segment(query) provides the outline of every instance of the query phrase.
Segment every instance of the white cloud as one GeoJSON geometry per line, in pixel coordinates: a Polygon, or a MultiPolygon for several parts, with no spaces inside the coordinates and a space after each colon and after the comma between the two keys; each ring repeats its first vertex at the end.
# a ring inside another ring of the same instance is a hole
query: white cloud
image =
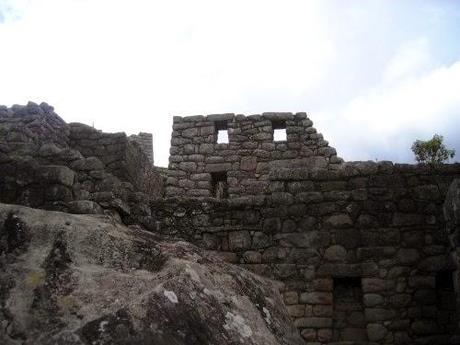
{"type": "Polygon", "coordinates": [[[445,134],[447,140],[457,136],[460,126],[460,77],[460,60],[451,65],[435,68],[423,74],[417,78],[410,76],[390,85],[384,83],[353,99],[344,106],[337,116],[338,121],[329,134],[337,139],[334,144],[341,148],[339,152],[347,159],[380,159],[402,161],[411,160],[410,145],[417,138],[429,139],[433,133],[445,134]]]}
{"type": "Polygon", "coordinates": [[[406,42],[403,47],[401,47],[397,54],[390,60],[384,72],[383,78],[385,83],[390,83],[399,81],[402,79],[416,75],[432,66],[433,60],[429,48],[429,42],[425,36],[414,41],[406,42]]]}

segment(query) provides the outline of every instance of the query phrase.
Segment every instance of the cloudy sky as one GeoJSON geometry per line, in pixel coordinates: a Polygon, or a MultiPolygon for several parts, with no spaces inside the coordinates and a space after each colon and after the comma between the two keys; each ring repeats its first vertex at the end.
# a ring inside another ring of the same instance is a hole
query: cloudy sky
{"type": "Polygon", "coordinates": [[[10,105],[47,101],[68,122],[83,122],[109,132],[125,131],[130,134],[142,131],[153,132],[156,165],[167,166],[172,116],[230,112],[252,114],[268,111],[307,111],[318,129],[345,160],[392,160],[398,162],[412,162],[411,143],[416,139],[429,139],[435,132],[444,135],[447,145],[456,149],[460,158],[460,1],[306,1],[234,0],[230,1],[150,0],[0,0],[0,104],[10,105]]]}

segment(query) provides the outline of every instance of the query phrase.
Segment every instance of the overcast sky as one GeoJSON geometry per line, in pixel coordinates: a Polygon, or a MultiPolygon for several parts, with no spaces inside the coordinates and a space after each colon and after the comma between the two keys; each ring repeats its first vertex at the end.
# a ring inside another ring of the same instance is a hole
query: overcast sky
{"type": "Polygon", "coordinates": [[[411,143],[416,139],[429,139],[435,133],[444,135],[447,145],[457,150],[456,160],[460,160],[460,1],[271,1],[129,0],[0,0],[0,104],[10,105],[45,101],[54,106],[57,113],[68,122],[83,122],[108,132],[123,131],[131,135],[140,131],[153,132],[156,165],[167,166],[172,116],[230,112],[252,114],[268,111],[307,111],[316,127],[345,160],[392,160],[398,162],[413,162],[411,143]]]}

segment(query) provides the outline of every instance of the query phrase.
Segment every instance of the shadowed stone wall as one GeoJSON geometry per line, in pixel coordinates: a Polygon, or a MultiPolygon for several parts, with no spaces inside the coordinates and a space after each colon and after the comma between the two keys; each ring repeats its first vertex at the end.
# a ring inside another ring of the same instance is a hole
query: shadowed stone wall
{"type": "Polygon", "coordinates": [[[0,201],[35,207],[93,213],[102,213],[103,209],[120,213],[124,216],[129,214],[129,199],[136,200],[162,196],[162,176],[154,169],[139,145],[128,140],[124,133],[104,133],[84,124],[73,123],[68,125],[54,112],[52,107],[44,103],[38,105],[31,102],[24,106],[0,107],[0,201]],[[143,192],[149,194],[142,197],[132,196],[143,192]]]}
{"type": "Polygon", "coordinates": [[[434,170],[424,166],[394,165],[390,163],[357,162],[343,164],[337,169],[280,168],[269,172],[267,195],[246,196],[225,200],[205,199],[189,200],[171,199],[152,205],[152,214],[157,223],[151,223],[151,229],[175,237],[182,237],[219,254],[225,259],[258,273],[285,282],[284,297],[296,325],[307,342],[322,344],[340,341],[360,341],[381,344],[447,344],[456,327],[455,295],[449,286],[449,273],[456,269],[456,263],[452,260],[442,208],[449,186],[454,179],[460,177],[460,164],[446,165],[434,170]]]}
{"type": "Polygon", "coordinates": [[[149,159],[149,160],[153,166],[154,165],[154,161],[153,140],[153,135],[150,133],[140,132],[139,134],[135,135],[134,134],[129,136],[128,138],[133,141],[138,143],[142,149],[149,159]]]}

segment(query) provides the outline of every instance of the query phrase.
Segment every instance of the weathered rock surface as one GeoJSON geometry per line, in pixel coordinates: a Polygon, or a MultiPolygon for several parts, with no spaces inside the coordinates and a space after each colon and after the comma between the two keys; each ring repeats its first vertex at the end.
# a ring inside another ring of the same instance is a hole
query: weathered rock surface
{"type": "Polygon", "coordinates": [[[303,343],[287,314],[276,284],[235,266],[224,263],[210,255],[205,255],[195,247],[184,242],[166,242],[138,227],[129,228],[115,223],[107,216],[77,215],[33,209],[14,205],[0,204],[0,344],[153,344],[157,345],[230,344],[299,344],[303,343]]]}

